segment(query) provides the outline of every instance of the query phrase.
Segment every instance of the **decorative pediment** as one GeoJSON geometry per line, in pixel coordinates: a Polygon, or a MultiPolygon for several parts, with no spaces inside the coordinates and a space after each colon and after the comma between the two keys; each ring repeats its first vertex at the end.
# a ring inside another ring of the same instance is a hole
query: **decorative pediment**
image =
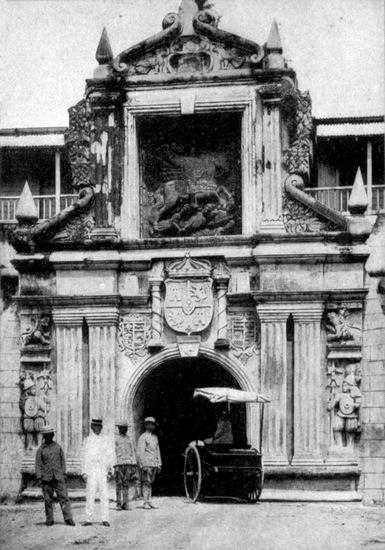
{"type": "Polygon", "coordinates": [[[154,74],[175,74],[196,72],[205,73],[259,66],[264,56],[264,49],[256,43],[225,31],[218,29],[219,16],[206,0],[182,0],[179,12],[167,14],[162,23],[163,30],[157,34],[122,52],[114,59],[113,65],[116,72],[122,73],[126,76],[154,74]]]}

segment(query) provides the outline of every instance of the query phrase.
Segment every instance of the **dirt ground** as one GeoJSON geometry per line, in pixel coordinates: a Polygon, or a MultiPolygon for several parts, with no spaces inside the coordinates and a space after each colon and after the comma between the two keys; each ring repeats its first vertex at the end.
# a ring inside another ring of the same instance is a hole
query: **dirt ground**
{"type": "Polygon", "coordinates": [[[352,550],[356,549],[373,550],[385,550],[385,507],[366,507],[356,503],[341,504],[261,502],[253,505],[228,502],[201,502],[193,504],[178,496],[153,499],[158,509],[149,511],[142,509],[140,502],[135,502],[132,511],[116,511],[114,504],[110,503],[110,517],[111,527],[103,527],[98,521],[98,504],[96,508],[95,523],[87,528],[79,524],[84,518],[84,503],[73,503],[73,511],[76,527],[65,526],[58,504],[55,513],[56,524],[51,527],[45,526],[43,502],[25,505],[0,507],[0,549],[5,550],[28,550],[75,549],[100,550],[132,548],[136,550],[226,550],[230,549],[243,550],[255,549],[262,550],[352,550]]]}

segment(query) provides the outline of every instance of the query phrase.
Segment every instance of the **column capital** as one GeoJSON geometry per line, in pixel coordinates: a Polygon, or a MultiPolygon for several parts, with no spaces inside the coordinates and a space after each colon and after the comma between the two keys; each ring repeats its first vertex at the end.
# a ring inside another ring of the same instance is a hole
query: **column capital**
{"type": "Polygon", "coordinates": [[[66,308],[56,309],[54,308],[52,312],[52,317],[53,321],[56,326],[65,326],[70,327],[81,326],[83,323],[84,314],[81,310],[73,308],[66,308]]]}
{"type": "Polygon", "coordinates": [[[256,306],[257,313],[261,322],[267,323],[280,322],[285,322],[291,313],[291,304],[273,303],[268,304],[260,304],[256,306]]]}
{"type": "Polygon", "coordinates": [[[299,322],[303,321],[307,322],[314,321],[320,321],[323,315],[324,311],[324,306],[323,302],[308,302],[304,303],[299,303],[293,304],[292,314],[294,322],[299,322]]]}
{"type": "Polygon", "coordinates": [[[91,326],[104,326],[117,325],[119,318],[119,312],[117,307],[109,308],[95,308],[92,310],[85,312],[84,316],[88,325],[91,326]]]}

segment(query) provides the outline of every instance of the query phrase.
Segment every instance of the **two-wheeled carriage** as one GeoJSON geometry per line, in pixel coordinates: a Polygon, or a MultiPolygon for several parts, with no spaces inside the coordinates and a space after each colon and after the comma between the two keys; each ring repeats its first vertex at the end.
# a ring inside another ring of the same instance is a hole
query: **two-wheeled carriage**
{"type": "Polygon", "coordinates": [[[245,392],[230,388],[200,388],[195,390],[194,397],[200,396],[205,397],[215,404],[222,403],[257,403],[260,407],[259,449],[253,448],[249,445],[245,445],[240,448],[233,444],[207,444],[199,440],[190,442],[185,452],[184,467],[184,484],[186,496],[194,503],[201,497],[233,497],[255,503],[260,497],[263,485],[262,444],[262,436],[264,404],[270,401],[269,397],[250,392],[245,392]]]}

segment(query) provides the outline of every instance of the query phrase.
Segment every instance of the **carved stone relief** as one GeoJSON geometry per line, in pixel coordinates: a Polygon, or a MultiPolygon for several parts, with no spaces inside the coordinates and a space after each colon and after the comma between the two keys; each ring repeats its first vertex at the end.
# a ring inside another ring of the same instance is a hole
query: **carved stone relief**
{"type": "Polygon", "coordinates": [[[335,311],[329,311],[327,314],[327,318],[325,322],[325,326],[327,333],[327,342],[335,342],[343,345],[344,343],[354,341],[356,342],[360,340],[361,332],[361,327],[353,323],[351,312],[346,307],[342,307],[335,311]]]}
{"type": "Polygon", "coordinates": [[[40,370],[26,370],[22,369],[19,383],[21,392],[20,399],[20,407],[22,415],[22,427],[25,437],[25,447],[27,452],[31,452],[39,446],[41,442],[41,432],[43,428],[47,423],[47,417],[51,407],[51,400],[50,396],[53,388],[51,374],[51,370],[44,368],[40,370]]]}
{"type": "Polygon", "coordinates": [[[283,220],[286,231],[294,234],[299,233],[335,231],[340,229],[336,225],[329,221],[318,217],[314,211],[298,202],[289,198],[286,194],[283,198],[283,220]]]}
{"type": "Polygon", "coordinates": [[[211,277],[212,267],[210,261],[193,259],[187,254],[184,259],[171,262],[166,269],[168,276],[165,282],[166,291],[164,305],[164,310],[165,318],[169,327],[175,331],[189,335],[201,332],[208,327],[212,319],[214,306],[213,293],[213,280],[211,277]]]}
{"type": "Polygon", "coordinates": [[[151,323],[150,316],[133,312],[132,314],[125,315],[120,318],[117,337],[118,341],[118,349],[122,352],[135,363],[147,354],[147,345],[151,337],[151,323]]]}
{"type": "Polygon", "coordinates": [[[22,346],[46,346],[50,345],[51,341],[51,319],[49,315],[38,315],[36,316],[32,316],[30,320],[31,324],[26,331],[21,334],[20,339],[22,346]]]}
{"type": "Polygon", "coordinates": [[[207,37],[193,36],[181,36],[173,40],[170,45],[166,45],[160,46],[153,51],[148,53],[140,60],[129,63],[126,70],[126,75],[143,74],[159,74],[163,73],[174,74],[197,72],[205,73],[222,70],[240,69],[242,67],[249,67],[252,54],[236,47],[230,47],[223,43],[213,43],[207,37]]]}
{"type": "Polygon", "coordinates": [[[180,119],[173,118],[166,121],[160,116],[155,126],[149,121],[142,124],[142,148],[143,182],[141,191],[142,213],[142,233],[151,237],[220,235],[240,232],[241,207],[240,177],[240,121],[235,117],[195,116],[186,123],[192,127],[182,128],[180,119]],[[224,139],[224,134],[233,133],[233,140],[224,139]],[[213,132],[216,123],[222,131],[213,132]]]}
{"type": "Polygon", "coordinates": [[[69,109],[69,127],[65,134],[65,140],[68,151],[72,174],[72,183],[75,188],[79,189],[91,185],[89,169],[90,155],[90,110],[87,101],[84,99],[69,109]]]}
{"type": "Polygon", "coordinates": [[[329,392],[329,397],[327,409],[330,414],[330,425],[331,445],[332,453],[343,453],[353,455],[355,441],[361,429],[360,422],[360,410],[362,402],[362,394],[359,387],[361,383],[361,368],[360,363],[353,363],[348,360],[335,360],[329,360],[327,375],[328,379],[327,388],[329,392]]]}
{"type": "Polygon", "coordinates": [[[251,311],[231,312],[228,324],[228,339],[230,343],[230,348],[233,355],[239,359],[242,364],[246,364],[251,357],[258,354],[260,343],[260,328],[258,320],[255,314],[251,311]]]}

